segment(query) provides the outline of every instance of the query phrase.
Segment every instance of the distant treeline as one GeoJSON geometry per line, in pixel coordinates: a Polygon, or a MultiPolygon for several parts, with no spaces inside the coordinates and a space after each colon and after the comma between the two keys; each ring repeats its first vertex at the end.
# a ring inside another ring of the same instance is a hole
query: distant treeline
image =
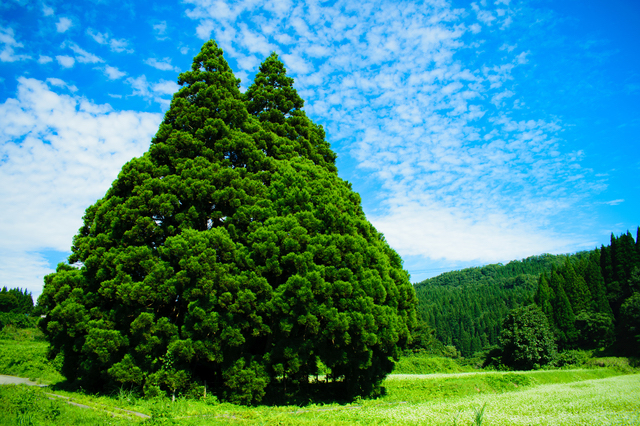
{"type": "Polygon", "coordinates": [[[450,272],[423,281],[415,285],[418,302],[418,314],[421,320],[434,329],[436,338],[444,345],[454,345],[465,357],[497,343],[502,321],[510,310],[520,305],[532,303],[540,274],[562,264],[568,256],[544,254],[517,261],[512,261],[506,265],[496,264],[450,272]]]}
{"type": "Polygon", "coordinates": [[[502,322],[510,310],[518,306],[537,303],[545,313],[553,326],[560,349],[579,348],[591,348],[614,345],[618,352],[627,352],[635,331],[633,319],[640,309],[640,246],[628,232],[618,237],[611,235],[611,245],[571,255],[555,255],[545,254],[511,262],[506,265],[496,264],[450,272],[423,281],[415,285],[418,301],[418,313],[424,327],[432,328],[437,339],[444,345],[453,345],[466,357],[497,344],[502,322]]]}
{"type": "Polygon", "coordinates": [[[546,315],[555,332],[559,347],[563,349],[578,348],[589,349],[613,346],[615,352],[633,355],[638,353],[640,345],[640,229],[635,242],[630,232],[617,237],[612,234],[610,245],[589,252],[587,257],[572,261],[567,260],[562,265],[542,274],[539,279],[539,285],[534,298],[535,302],[546,315]]]}
{"type": "Polygon", "coordinates": [[[32,294],[25,289],[23,290],[19,288],[8,289],[4,286],[0,291],[0,330],[6,325],[12,325],[18,327],[35,327],[35,322],[30,316],[34,309],[32,294]]]}

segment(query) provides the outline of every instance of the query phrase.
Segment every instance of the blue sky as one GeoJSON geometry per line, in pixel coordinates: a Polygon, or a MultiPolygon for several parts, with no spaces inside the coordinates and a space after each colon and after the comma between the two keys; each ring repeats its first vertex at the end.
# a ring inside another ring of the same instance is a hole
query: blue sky
{"type": "Polygon", "coordinates": [[[636,1],[442,1],[223,1],[201,0],[144,2],[107,0],[82,2],[7,0],[0,7],[0,285],[27,288],[36,296],[41,292],[42,278],[67,256],[85,209],[103,195],[125,162],[146,151],[175,90],[178,73],[187,70],[205,40],[215,38],[245,90],[261,62],[272,50],[280,55],[306,104],[307,115],[324,126],[333,149],[338,153],[339,174],[361,194],[366,215],[402,256],[414,282],[449,270],[517,259],[537,254],[574,252],[606,244],[612,231],[617,234],[640,225],[640,196],[640,4],[636,1]]]}

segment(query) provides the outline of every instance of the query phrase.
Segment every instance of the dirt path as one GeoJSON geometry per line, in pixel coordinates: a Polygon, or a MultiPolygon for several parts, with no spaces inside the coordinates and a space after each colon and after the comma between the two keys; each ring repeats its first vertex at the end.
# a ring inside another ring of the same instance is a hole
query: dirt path
{"type": "Polygon", "coordinates": [[[39,384],[30,380],[26,378],[17,377],[13,376],[5,375],[0,375],[0,385],[20,384],[24,384],[32,386],[46,387],[48,385],[39,384]]]}
{"type": "MultiPolygon", "coordinates": [[[[61,399],[68,404],[85,409],[91,409],[104,412],[112,416],[125,417],[131,418],[133,416],[145,419],[151,417],[146,414],[114,407],[109,407],[91,406],[82,404],[75,402],[70,398],[65,396],[59,395],[49,392],[45,392],[48,398],[53,400],[55,398],[61,399]]],[[[23,384],[31,386],[46,387],[47,385],[36,383],[26,378],[4,375],[0,375],[0,385],[16,385],[23,384]]]]}

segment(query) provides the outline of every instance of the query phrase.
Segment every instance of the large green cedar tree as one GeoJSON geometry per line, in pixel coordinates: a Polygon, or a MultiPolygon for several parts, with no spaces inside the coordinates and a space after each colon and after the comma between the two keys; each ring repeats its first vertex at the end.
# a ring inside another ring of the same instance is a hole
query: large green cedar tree
{"type": "Polygon", "coordinates": [[[337,174],[335,158],[321,126],[314,124],[302,110],[303,104],[278,57],[272,53],[261,66],[254,83],[244,95],[215,41],[208,41],[194,60],[191,70],[179,75],[179,89],[147,153],[127,163],[104,197],[86,210],[84,224],[74,239],[70,264],[81,263],[80,269],[63,263],[47,278],[39,303],[48,313],[39,324],[50,343],[50,357],[60,359],[63,375],[87,388],[102,389],[117,386],[137,386],[152,394],[161,390],[175,393],[206,381],[224,399],[247,404],[260,402],[269,388],[304,390],[311,377],[327,366],[330,377],[350,395],[370,395],[390,371],[416,320],[416,296],[400,258],[364,216],[359,196],[337,174]]]}

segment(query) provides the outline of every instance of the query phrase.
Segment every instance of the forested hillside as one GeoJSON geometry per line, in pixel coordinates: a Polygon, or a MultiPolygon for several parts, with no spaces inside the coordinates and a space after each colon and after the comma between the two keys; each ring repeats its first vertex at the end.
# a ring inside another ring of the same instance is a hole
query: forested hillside
{"type": "MultiPolygon", "coordinates": [[[[562,265],[569,256],[544,254],[517,261],[512,261],[505,265],[495,264],[449,272],[423,281],[415,285],[418,302],[418,313],[421,319],[434,329],[437,339],[445,345],[454,345],[464,356],[468,356],[489,346],[497,344],[502,321],[510,310],[519,305],[532,303],[537,288],[538,278],[542,272],[549,271],[555,266],[562,265]]],[[[583,257],[586,253],[579,253],[570,257],[583,257]]]]}
{"type": "Polygon", "coordinates": [[[19,327],[23,327],[34,326],[35,323],[30,315],[33,310],[33,299],[31,293],[26,289],[14,288],[10,289],[3,287],[0,291],[0,330],[6,325],[11,325],[19,327]]]}
{"type": "Polygon", "coordinates": [[[535,301],[545,314],[554,329],[560,349],[575,348],[591,349],[613,345],[615,352],[632,355],[636,354],[640,349],[640,241],[640,228],[638,228],[638,236],[635,242],[630,232],[617,237],[611,234],[611,244],[589,252],[589,256],[572,262],[567,261],[561,266],[541,275],[535,301]]]}
{"type": "Polygon", "coordinates": [[[418,301],[418,313],[424,323],[435,330],[435,337],[445,345],[454,345],[464,357],[498,343],[502,321],[510,310],[518,306],[536,303],[548,317],[560,349],[582,348],[587,349],[612,345],[616,352],[627,353],[638,347],[640,328],[640,245],[629,232],[617,237],[612,234],[610,246],[570,255],[555,255],[545,254],[511,262],[506,265],[496,264],[450,272],[415,284],[418,301]]]}

